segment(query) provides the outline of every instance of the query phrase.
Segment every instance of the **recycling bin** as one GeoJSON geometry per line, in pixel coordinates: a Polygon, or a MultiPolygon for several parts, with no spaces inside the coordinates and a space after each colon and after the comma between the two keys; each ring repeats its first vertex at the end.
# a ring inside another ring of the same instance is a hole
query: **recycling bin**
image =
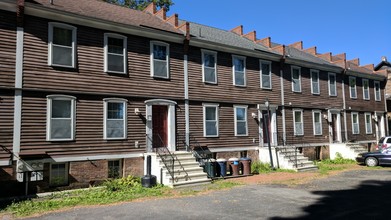
{"type": "Polygon", "coordinates": [[[230,172],[232,176],[238,176],[239,174],[239,159],[237,158],[231,158],[227,161],[229,161],[230,172]]]}
{"type": "Polygon", "coordinates": [[[205,169],[208,176],[208,177],[212,178],[216,177],[216,160],[214,159],[209,159],[205,161],[205,169]]]}
{"type": "Polygon", "coordinates": [[[217,164],[217,177],[225,177],[227,174],[227,160],[223,158],[220,158],[216,160],[217,164]]]}
{"type": "Polygon", "coordinates": [[[251,158],[245,157],[243,157],[239,159],[240,167],[242,172],[240,173],[243,175],[250,175],[251,173],[251,158]]]}

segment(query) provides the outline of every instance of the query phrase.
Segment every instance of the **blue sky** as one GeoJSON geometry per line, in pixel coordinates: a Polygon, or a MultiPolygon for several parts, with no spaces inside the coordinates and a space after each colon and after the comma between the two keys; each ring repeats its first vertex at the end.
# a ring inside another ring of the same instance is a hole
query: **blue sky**
{"type": "Polygon", "coordinates": [[[178,13],[180,19],[186,20],[228,30],[243,24],[244,33],[256,30],[258,38],[271,37],[273,42],[287,45],[302,40],[305,49],[316,45],[318,53],[332,52],[333,54],[346,53],[348,59],[360,58],[360,65],[377,64],[381,61],[381,56],[386,56],[389,62],[391,58],[391,0],[385,0],[260,0],[173,0],[175,5],[170,8],[169,14],[178,13]]]}

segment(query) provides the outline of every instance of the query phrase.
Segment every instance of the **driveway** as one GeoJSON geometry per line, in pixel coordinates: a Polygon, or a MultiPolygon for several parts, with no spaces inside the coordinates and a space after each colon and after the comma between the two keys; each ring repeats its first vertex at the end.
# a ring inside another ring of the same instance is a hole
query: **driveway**
{"type": "Polygon", "coordinates": [[[252,184],[221,191],[216,191],[209,194],[178,198],[160,199],[126,203],[108,206],[76,208],[67,211],[49,214],[31,219],[61,220],[66,219],[95,220],[102,219],[106,220],[117,219],[217,219],[345,219],[388,219],[391,202],[391,169],[374,170],[361,170],[349,171],[328,178],[318,179],[308,183],[296,186],[274,185],[260,185],[252,184]]]}

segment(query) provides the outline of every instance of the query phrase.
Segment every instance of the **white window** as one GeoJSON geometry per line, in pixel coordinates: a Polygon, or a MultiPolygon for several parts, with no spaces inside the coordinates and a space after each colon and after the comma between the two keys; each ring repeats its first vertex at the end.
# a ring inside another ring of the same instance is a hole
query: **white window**
{"type": "Polygon", "coordinates": [[[304,135],[303,122],[303,111],[301,110],[293,110],[294,126],[294,135],[304,135]]]}
{"type": "Polygon", "coordinates": [[[202,66],[203,82],[217,84],[217,53],[212,51],[202,50],[202,66]]]}
{"type": "Polygon", "coordinates": [[[49,49],[48,60],[48,65],[53,66],[76,68],[75,62],[76,48],[76,27],[60,23],[50,22],[49,25],[48,48],[49,49]]]}
{"type": "Polygon", "coordinates": [[[123,99],[110,98],[106,98],[105,100],[104,98],[104,139],[124,139],[128,136],[126,136],[127,132],[127,119],[126,121],[127,115],[127,100],[123,99]]]}
{"type": "Polygon", "coordinates": [[[234,111],[235,131],[235,135],[238,136],[246,136],[248,135],[247,118],[247,106],[234,106],[234,111]]]}
{"type": "Polygon", "coordinates": [[[314,135],[322,135],[322,118],[321,111],[313,111],[313,127],[314,135]]]}
{"type": "Polygon", "coordinates": [[[292,81],[292,91],[295,92],[301,92],[301,69],[302,68],[293,66],[291,67],[292,81]]]}
{"type": "Polygon", "coordinates": [[[371,117],[371,113],[365,113],[365,122],[366,134],[372,134],[372,124],[371,117]]]}
{"type": "Polygon", "coordinates": [[[76,98],[72,96],[58,95],[48,95],[47,98],[47,141],[65,141],[74,140],[75,126],[75,103],[76,98]]]}
{"type": "Polygon", "coordinates": [[[104,36],[104,70],[105,72],[120,73],[126,73],[127,59],[126,52],[127,54],[127,38],[124,36],[116,34],[105,33],[104,36]]]}
{"type": "Polygon", "coordinates": [[[266,89],[270,89],[272,88],[271,67],[271,62],[269,61],[260,61],[260,66],[261,84],[261,88],[266,89]]]}
{"type": "Polygon", "coordinates": [[[358,134],[360,133],[359,128],[359,116],[357,112],[353,112],[351,113],[352,127],[352,133],[354,134],[358,134]]]}
{"type": "Polygon", "coordinates": [[[356,81],[356,77],[349,77],[349,82],[350,94],[350,98],[355,99],[357,98],[356,81]]]}
{"type": "Polygon", "coordinates": [[[319,71],[317,70],[312,70],[310,71],[311,75],[311,93],[314,94],[320,94],[319,77],[319,71]]]}
{"type": "Polygon", "coordinates": [[[151,41],[150,44],[150,57],[151,55],[150,68],[151,76],[154,77],[159,78],[163,78],[168,79],[169,77],[169,44],[161,42],[151,41]]]}
{"type": "Polygon", "coordinates": [[[375,97],[375,101],[381,101],[381,97],[380,86],[380,82],[378,81],[374,81],[374,89],[375,97]]]}
{"type": "Polygon", "coordinates": [[[232,58],[233,66],[232,65],[233,73],[233,84],[236,86],[246,86],[246,58],[244,57],[238,56],[234,56],[233,54],[232,58]]]}
{"type": "Polygon", "coordinates": [[[369,90],[369,83],[368,79],[364,79],[362,80],[363,88],[363,98],[364,100],[368,100],[370,99],[369,90]]]}
{"type": "Polygon", "coordinates": [[[108,178],[118,178],[122,176],[122,161],[120,160],[109,160],[108,163],[108,178]]]}
{"type": "Polygon", "coordinates": [[[68,185],[68,173],[69,175],[68,163],[51,163],[50,168],[50,175],[49,184],[52,186],[61,186],[68,185]]]}
{"type": "Polygon", "coordinates": [[[204,127],[204,136],[207,137],[218,137],[219,133],[219,124],[218,105],[216,104],[205,104],[203,105],[203,109],[204,127]]]}
{"type": "Polygon", "coordinates": [[[329,95],[332,96],[337,96],[336,81],[336,74],[334,73],[329,73],[328,75],[329,81],[328,79],[329,91],[329,95]]]}

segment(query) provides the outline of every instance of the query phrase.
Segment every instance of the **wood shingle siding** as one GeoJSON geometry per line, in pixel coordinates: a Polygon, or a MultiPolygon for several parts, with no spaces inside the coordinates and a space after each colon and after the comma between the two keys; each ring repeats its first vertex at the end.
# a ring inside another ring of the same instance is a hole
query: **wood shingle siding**
{"type": "MultiPolygon", "coordinates": [[[[4,90],[0,89],[0,145],[5,147],[9,150],[12,151],[13,139],[13,131],[14,113],[13,108],[14,110],[14,92],[9,90],[4,90]]],[[[7,160],[11,159],[10,154],[6,152],[1,148],[0,149],[0,161],[3,160],[7,160]]]]}

